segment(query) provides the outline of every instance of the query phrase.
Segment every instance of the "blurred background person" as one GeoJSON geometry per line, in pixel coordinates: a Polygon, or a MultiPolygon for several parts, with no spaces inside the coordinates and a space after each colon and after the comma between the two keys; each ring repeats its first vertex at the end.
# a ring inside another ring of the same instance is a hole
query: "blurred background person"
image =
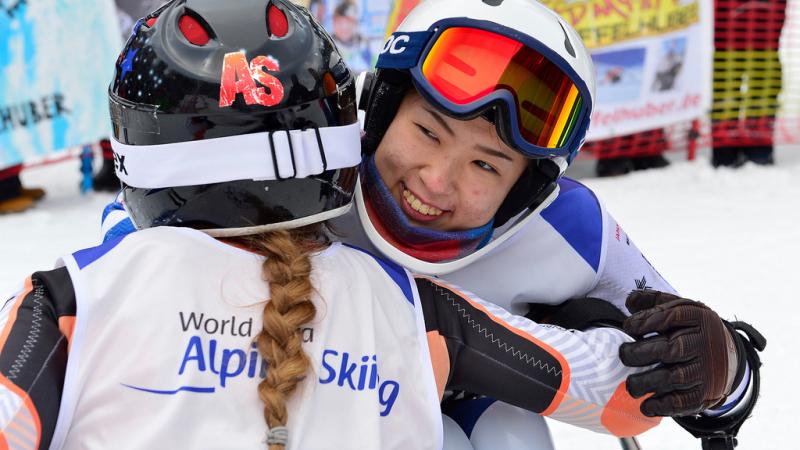
{"type": "MultiPolygon", "coordinates": [[[[311,13],[314,18],[320,23],[324,23],[326,15],[325,6],[324,0],[310,0],[308,2],[307,8],[311,13]]],[[[301,4],[306,3],[302,1],[298,1],[295,3],[301,4]]]]}
{"type": "Polygon", "coordinates": [[[109,139],[101,139],[98,144],[101,150],[102,162],[100,168],[92,178],[92,188],[96,191],[115,192],[119,190],[121,186],[120,181],[115,172],[113,153],[109,139]]]}
{"type": "Polygon", "coordinates": [[[761,165],[774,165],[774,149],[773,134],[778,105],[777,98],[782,88],[782,67],[778,52],[780,44],[780,36],[785,22],[787,0],[715,0],[714,37],[713,103],[711,115],[712,123],[712,166],[738,167],[748,161],[761,165]]]}
{"type": "Polygon", "coordinates": [[[597,155],[597,162],[595,168],[596,175],[600,177],[623,175],[632,171],[666,167],[670,163],[663,155],[670,147],[664,128],[659,128],[636,133],[595,141],[587,142],[584,149],[588,152],[597,155]]]}
{"type": "Polygon", "coordinates": [[[36,187],[28,188],[22,186],[19,175],[22,169],[22,164],[17,164],[0,170],[0,214],[16,213],[24,211],[33,207],[38,200],[42,199],[45,195],[45,191],[41,188],[36,187]]]}
{"type": "Polygon", "coordinates": [[[337,46],[352,70],[357,73],[371,69],[371,54],[368,46],[368,42],[364,39],[359,29],[359,13],[358,6],[351,0],[343,0],[334,9],[332,22],[333,24],[332,35],[337,46]]]}

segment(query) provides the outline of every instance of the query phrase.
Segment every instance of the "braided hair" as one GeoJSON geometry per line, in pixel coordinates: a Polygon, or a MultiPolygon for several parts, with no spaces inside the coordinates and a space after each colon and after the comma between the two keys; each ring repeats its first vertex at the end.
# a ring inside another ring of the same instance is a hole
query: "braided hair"
{"type": "MultiPolygon", "coordinates": [[[[260,382],[258,388],[259,397],[264,402],[264,418],[270,430],[285,429],[288,420],[287,401],[298,385],[305,377],[311,364],[302,347],[301,327],[315,318],[316,309],[310,298],[314,289],[310,279],[312,268],[310,254],[324,249],[328,245],[320,226],[316,225],[297,229],[272,231],[248,238],[247,246],[266,257],[262,267],[263,275],[270,287],[270,300],[265,304],[262,316],[263,327],[255,338],[259,353],[269,362],[265,379],[260,382]]],[[[275,440],[268,438],[268,450],[283,450],[286,440],[285,436],[275,440]]]]}

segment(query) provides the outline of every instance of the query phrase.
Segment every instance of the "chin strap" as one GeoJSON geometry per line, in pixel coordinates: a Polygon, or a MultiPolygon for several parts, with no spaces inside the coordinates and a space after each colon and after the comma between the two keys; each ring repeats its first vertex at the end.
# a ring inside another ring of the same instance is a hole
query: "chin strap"
{"type": "Polygon", "coordinates": [[[758,352],[763,351],[766,345],[766,340],[761,333],[748,323],[736,321],[738,322],[725,323],[736,343],[739,355],[744,355],[751,371],[751,390],[746,404],[735,412],[716,417],[700,415],[694,416],[676,417],[675,421],[682,427],[701,440],[703,450],[733,450],[738,443],[736,437],[740,428],[753,411],[759,395],[760,387],[760,368],[761,364],[758,352]]]}

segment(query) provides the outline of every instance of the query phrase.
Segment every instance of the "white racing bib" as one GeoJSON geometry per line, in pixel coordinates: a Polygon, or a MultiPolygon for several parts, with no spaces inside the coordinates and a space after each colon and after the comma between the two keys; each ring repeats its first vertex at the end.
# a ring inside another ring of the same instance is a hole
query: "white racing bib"
{"type": "MultiPolygon", "coordinates": [[[[265,448],[267,429],[256,387],[269,367],[251,343],[261,328],[261,313],[270,293],[260,271],[263,258],[217,241],[195,230],[162,227],[144,230],[64,258],[76,290],[77,314],[70,350],[62,404],[52,448],[79,449],[254,449],[265,448]]],[[[441,418],[433,375],[415,285],[405,271],[391,271],[363,252],[336,244],[313,258],[312,281],[317,290],[313,300],[317,308],[316,319],[302,328],[303,346],[313,366],[288,403],[289,449],[432,449],[441,447],[441,418]]]]}

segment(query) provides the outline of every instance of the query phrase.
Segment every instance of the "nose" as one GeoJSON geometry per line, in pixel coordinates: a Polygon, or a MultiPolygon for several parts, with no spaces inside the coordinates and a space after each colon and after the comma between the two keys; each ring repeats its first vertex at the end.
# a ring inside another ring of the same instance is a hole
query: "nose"
{"type": "Polygon", "coordinates": [[[433,158],[419,170],[419,175],[422,182],[429,194],[437,196],[446,196],[455,192],[458,181],[458,177],[456,161],[444,155],[433,158]]]}

